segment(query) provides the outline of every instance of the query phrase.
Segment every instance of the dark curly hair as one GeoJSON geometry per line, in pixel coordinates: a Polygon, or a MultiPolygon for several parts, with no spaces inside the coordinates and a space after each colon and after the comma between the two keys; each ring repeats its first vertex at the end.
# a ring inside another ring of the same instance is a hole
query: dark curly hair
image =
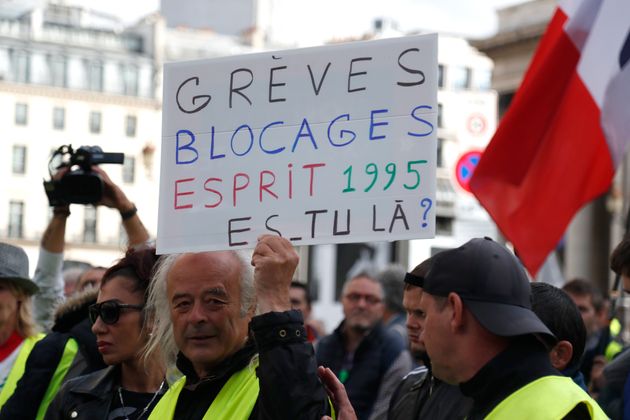
{"type": "Polygon", "coordinates": [[[117,276],[122,276],[132,281],[134,285],[132,292],[143,292],[145,303],[148,295],[148,290],[153,273],[154,267],[158,259],[155,248],[146,248],[138,250],[131,248],[126,251],[125,256],[112,266],[105,272],[101,281],[101,288],[113,278],[117,276]]]}
{"type": "Polygon", "coordinates": [[[626,235],[620,243],[616,247],[613,251],[611,255],[610,262],[610,266],[613,272],[619,275],[630,275],[630,235],[626,235]]]}

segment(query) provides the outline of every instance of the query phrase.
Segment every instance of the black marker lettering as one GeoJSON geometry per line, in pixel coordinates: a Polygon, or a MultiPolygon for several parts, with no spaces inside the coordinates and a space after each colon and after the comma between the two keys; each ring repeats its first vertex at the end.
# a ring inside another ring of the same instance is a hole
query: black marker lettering
{"type": "Polygon", "coordinates": [[[425,82],[425,78],[424,73],[420,70],[407,67],[401,63],[401,60],[404,55],[410,52],[417,52],[421,51],[417,48],[411,48],[404,51],[399,55],[398,59],[398,63],[401,68],[407,72],[411,74],[416,74],[420,76],[418,81],[412,82],[397,82],[397,85],[407,87],[420,85],[425,82]]]}
{"type": "Polygon", "coordinates": [[[316,96],[319,95],[323,82],[326,76],[327,72],[331,65],[329,61],[323,73],[318,85],[316,86],[314,78],[311,67],[310,65],[307,65],[309,72],[313,88],[316,95],[316,96]]]}
{"type": "Polygon", "coordinates": [[[396,220],[402,220],[405,226],[406,230],[409,230],[409,226],[407,222],[406,217],[401,205],[399,204],[403,201],[401,200],[395,200],[396,204],[396,208],[393,216],[391,222],[389,229],[389,233],[391,233],[393,229],[394,224],[396,220]]]}
{"type": "Polygon", "coordinates": [[[192,97],[192,104],[197,106],[197,101],[201,99],[206,99],[203,103],[195,108],[191,109],[186,109],[181,105],[180,100],[180,92],[183,87],[190,82],[193,81],[195,82],[195,86],[199,86],[199,77],[194,76],[188,79],[181,83],[177,90],[176,95],[176,102],[179,108],[182,112],[190,114],[195,113],[199,111],[207,106],[211,99],[211,95],[197,95],[192,97]]]}
{"type": "Polygon", "coordinates": [[[237,233],[246,232],[251,230],[251,228],[232,229],[232,222],[246,221],[251,220],[251,217],[245,217],[243,218],[239,218],[229,219],[228,224],[228,230],[229,246],[236,246],[247,245],[248,243],[247,241],[237,242],[233,242],[232,237],[232,233],[237,233]]]}
{"type": "Polygon", "coordinates": [[[245,99],[252,106],[252,102],[244,93],[240,92],[245,89],[251,85],[253,81],[254,76],[252,71],[246,68],[240,68],[235,70],[231,73],[230,80],[229,108],[232,108],[232,101],[233,93],[236,93],[245,99]],[[234,89],[234,75],[239,72],[244,72],[250,74],[250,79],[248,83],[244,85],[234,89]]]}
{"type": "Polygon", "coordinates": [[[287,66],[283,66],[279,67],[271,68],[270,72],[269,85],[269,101],[270,103],[275,102],[282,102],[286,101],[286,98],[272,98],[272,91],[273,87],[282,86],[286,86],[286,83],[273,83],[274,72],[278,70],[282,70],[287,68],[287,66]]]}
{"type": "Polygon", "coordinates": [[[351,78],[355,76],[364,75],[368,73],[366,71],[362,72],[353,72],[353,64],[358,61],[371,61],[373,57],[360,57],[351,60],[349,72],[348,77],[347,91],[350,93],[351,92],[366,90],[366,87],[363,87],[351,89],[351,78]]]}
{"type": "Polygon", "coordinates": [[[346,231],[339,231],[338,228],[338,212],[336,209],[334,213],[333,236],[335,236],[350,235],[350,209],[347,209],[346,231]]]}
{"type": "Polygon", "coordinates": [[[267,230],[274,232],[278,234],[278,236],[282,237],[282,236],[281,232],[269,226],[269,221],[273,218],[280,216],[276,214],[275,214],[268,217],[265,222],[265,226],[267,230]]]}
{"type": "Polygon", "coordinates": [[[311,238],[314,238],[315,234],[315,230],[316,218],[317,214],[321,214],[326,213],[329,211],[327,210],[313,210],[309,211],[306,211],[305,214],[310,214],[312,215],[311,228],[311,238]]]}
{"type": "Polygon", "coordinates": [[[373,205],[373,217],[372,230],[375,232],[385,231],[385,228],[377,228],[376,225],[376,205],[373,205]]]}

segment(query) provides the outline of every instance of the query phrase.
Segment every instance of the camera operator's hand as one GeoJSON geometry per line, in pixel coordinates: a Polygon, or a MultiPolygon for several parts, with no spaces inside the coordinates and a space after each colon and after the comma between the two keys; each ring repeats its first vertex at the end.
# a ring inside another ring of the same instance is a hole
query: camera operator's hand
{"type": "Polygon", "coordinates": [[[128,243],[129,247],[143,245],[147,243],[149,239],[149,234],[137,214],[137,210],[133,202],[130,201],[124,193],[109,177],[106,172],[97,166],[92,166],[92,171],[98,174],[103,181],[104,186],[102,199],[96,204],[116,209],[120,212],[122,219],[122,223],[128,238],[128,243]]]}
{"type": "Polygon", "coordinates": [[[106,172],[97,166],[92,166],[91,170],[99,175],[103,182],[104,186],[102,199],[96,205],[103,205],[107,207],[119,210],[121,212],[126,212],[133,209],[134,205],[127,197],[124,193],[109,177],[106,172]]]}

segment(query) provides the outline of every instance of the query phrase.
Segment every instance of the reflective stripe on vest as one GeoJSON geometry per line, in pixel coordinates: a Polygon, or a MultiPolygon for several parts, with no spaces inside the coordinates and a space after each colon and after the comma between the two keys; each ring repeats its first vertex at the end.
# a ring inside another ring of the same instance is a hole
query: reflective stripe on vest
{"type": "Polygon", "coordinates": [[[71,366],[78,351],[78,342],[73,338],[69,338],[66,343],[62,356],[53,375],[37,412],[36,420],[42,420],[45,416],[48,407],[57,393],[70,367],[71,366]]]}
{"type": "MultiPolygon", "coordinates": [[[[251,413],[257,400],[259,391],[259,382],[254,371],[258,365],[258,360],[257,356],[255,362],[249,365],[232,375],[215,398],[203,418],[205,420],[247,420],[251,413]]],[[[186,382],[186,377],[183,377],[173,384],[160,400],[149,416],[149,420],[154,420],[173,419],[179,395],[186,382]]]]}
{"type": "Polygon", "coordinates": [[[595,401],[569,378],[560,376],[547,376],[536,380],[522,387],[507,397],[488,414],[485,419],[527,420],[532,419],[557,420],[561,419],[580,403],[585,403],[592,419],[609,419],[595,401]]]}
{"type": "Polygon", "coordinates": [[[35,344],[44,337],[44,334],[38,334],[24,339],[17,357],[10,371],[0,394],[0,409],[11,396],[16,388],[17,383],[24,373],[26,360],[35,344]]]}

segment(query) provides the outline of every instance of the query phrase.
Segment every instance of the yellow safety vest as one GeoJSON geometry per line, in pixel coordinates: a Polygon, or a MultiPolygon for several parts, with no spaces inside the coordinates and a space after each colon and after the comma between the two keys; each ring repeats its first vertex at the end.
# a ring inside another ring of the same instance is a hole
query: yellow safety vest
{"type": "MultiPolygon", "coordinates": [[[[257,361],[251,366],[247,366],[241,370],[233,374],[220,391],[210,406],[203,418],[205,420],[247,420],[251,413],[257,400],[259,391],[259,382],[254,370],[258,365],[257,361]]],[[[186,382],[185,375],[172,385],[160,400],[149,416],[149,420],[156,420],[173,419],[179,395],[186,382]]]]}
{"type": "Polygon", "coordinates": [[[37,334],[33,336],[25,338],[21,346],[21,348],[15,361],[0,392],[0,409],[11,396],[15,390],[17,383],[24,373],[26,360],[35,344],[44,337],[44,334],[37,334]]]}
{"type": "Polygon", "coordinates": [[[580,403],[585,403],[592,419],[609,419],[595,401],[569,378],[560,376],[544,376],[522,387],[507,397],[486,416],[485,420],[528,420],[532,419],[543,420],[556,420],[561,419],[580,403]]]}
{"type": "Polygon", "coordinates": [[[78,350],[78,342],[73,338],[69,338],[66,342],[62,356],[53,375],[37,412],[36,420],[40,420],[44,419],[48,407],[59,390],[61,384],[73,362],[78,350]]]}
{"type": "Polygon", "coordinates": [[[607,346],[604,353],[606,360],[610,362],[623,348],[623,345],[619,342],[617,340],[622,328],[621,324],[617,318],[613,318],[610,323],[609,329],[611,340],[607,346]]]}

